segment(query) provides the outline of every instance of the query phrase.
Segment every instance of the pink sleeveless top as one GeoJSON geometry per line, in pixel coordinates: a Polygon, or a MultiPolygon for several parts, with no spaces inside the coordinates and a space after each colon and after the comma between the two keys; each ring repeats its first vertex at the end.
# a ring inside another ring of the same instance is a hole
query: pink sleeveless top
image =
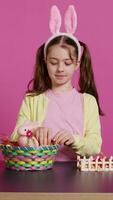
{"type": "MultiPolygon", "coordinates": [[[[45,92],[45,95],[49,98],[49,102],[47,110],[46,116],[43,122],[43,126],[50,128],[51,128],[53,137],[56,133],[62,129],[64,129],[68,130],[73,134],[82,134],[83,132],[83,121],[84,123],[83,114],[83,98],[82,94],[78,92],[75,88],[71,89],[72,90],[62,92],[57,91],[53,91],[50,89],[45,92]]],[[[56,160],[59,161],[66,161],[73,160],[77,157],[76,156],[73,150],[69,147],[65,145],[61,145],[59,151],[59,152],[56,157],[56,160]]]]}

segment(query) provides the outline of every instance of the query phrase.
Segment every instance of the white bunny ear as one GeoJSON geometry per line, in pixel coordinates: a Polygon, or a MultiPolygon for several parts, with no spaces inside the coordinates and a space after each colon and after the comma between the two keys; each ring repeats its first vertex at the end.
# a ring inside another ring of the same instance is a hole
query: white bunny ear
{"type": "Polygon", "coordinates": [[[68,34],[69,33],[74,34],[76,30],[77,26],[77,15],[75,9],[73,5],[70,5],[67,10],[65,14],[65,19],[64,17],[65,22],[64,20],[65,28],[68,34]]]}
{"type": "Polygon", "coordinates": [[[61,17],[60,12],[56,5],[54,5],[53,7],[52,5],[50,16],[50,20],[49,25],[51,33],[56,34],[54,33],[59,33],[61,25],[61,17]]]}

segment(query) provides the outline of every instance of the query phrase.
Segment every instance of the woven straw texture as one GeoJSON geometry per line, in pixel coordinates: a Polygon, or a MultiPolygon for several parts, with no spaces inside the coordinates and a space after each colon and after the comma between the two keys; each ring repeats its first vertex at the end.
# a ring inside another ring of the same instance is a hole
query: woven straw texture
{"type": "Polygon", "coordinates": [[[4,156],[5,163],[7,168],[9,168],[15,170],[44,170],[49,169],[53,167],[54,159],[55,161],[55,156],[57,153],[58,149],[58,145],[43,146],[35,147],[23,147],[15,146],[3,145],[3,143],[0,147],[4,156]]]}

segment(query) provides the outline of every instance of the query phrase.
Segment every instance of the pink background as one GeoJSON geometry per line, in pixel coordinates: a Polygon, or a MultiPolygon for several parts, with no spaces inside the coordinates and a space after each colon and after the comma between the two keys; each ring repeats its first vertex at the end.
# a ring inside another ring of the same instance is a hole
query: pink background
{"type": "MultiPolygon", "coordinates": [[[[86,42],[90,49],[92,57],[93,63],[93,67],[95,74],[95,78],[97,86],[99,93],[101,105],[106,116],[101,118],[102,126],[102,131],[103,143],[102,150],[105,154],[109,155],[113,154],[113,124],[112,120],[113,108],[112,104],[113,100],[113,92],[112,88],[113,74],[113,29],[112,24],[113,14],[112,10],[113,6],[113,0],[97,0],[93,1],[89,0],[42,0],[0,0],[0,90],[1,94],[0,103],[0,134],[10,135],[15,125],[16,119],[17,114],[25,91],[26,91],[28,81],[32,78],[33,68],[35,60],[35,54],[38,47],[44,42],[45,42],[50,35],[48,24],[49,20],[50,8],[55,3],[60,9],[63,17],[65,12],[69,4],[75,5],[78,15],[78,26],[77,30],[76,35],[80,40],[86,42]]],[[[74,82],[76,82],[77,75],[74,78],[74,82]]],[[[62,31],[64,31],[64,26],[62,26],[62,31]]]]}

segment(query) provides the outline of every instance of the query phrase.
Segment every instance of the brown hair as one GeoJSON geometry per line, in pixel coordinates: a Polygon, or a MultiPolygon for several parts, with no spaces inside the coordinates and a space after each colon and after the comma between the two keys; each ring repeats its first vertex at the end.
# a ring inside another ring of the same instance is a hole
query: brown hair
{"type": "MultiPolygon", "coordinates": [[[[87,93],[92,95],[96,98],[99,110],[99,114],[103,116],[104,114],[101,109],[100,107],[98,94],[95,83],[93,70],[92,67],[90,52],[89,51],[87,45],[80,41],[79,42],[80,44],[83,48],[83,52],[81,57],[80,68],[79,87],[80,88],[79,92],[82,93],[87,93]]],[[[30,93],[30,95],[38,95],[44,92],[48,89],[51,89],[52,87],[51,80],[48,74],[48,73],[45,60],[44,59],[44,45],[46,44],[43,44],[37,51],[36,56],[35,69],[34,73],[34,77],[28,84],[28,88],[27,93],[30,93]],[[33,82],[32,89],[30,89],[31,82],[32,84],[33,82]]],[[[70,38],[66,36],[58,36],[49,42],[49,43],[46,50],[46,56],[48,53],[49,49],[52,45],[59,44],[61,47],[66,48],[69,50],[69,53],[72,60],[72,54],[69,47],[70,45],[74,47],[75,51],[74,53],[78,59],[78,48],[75,42],[70,38]]]]}

